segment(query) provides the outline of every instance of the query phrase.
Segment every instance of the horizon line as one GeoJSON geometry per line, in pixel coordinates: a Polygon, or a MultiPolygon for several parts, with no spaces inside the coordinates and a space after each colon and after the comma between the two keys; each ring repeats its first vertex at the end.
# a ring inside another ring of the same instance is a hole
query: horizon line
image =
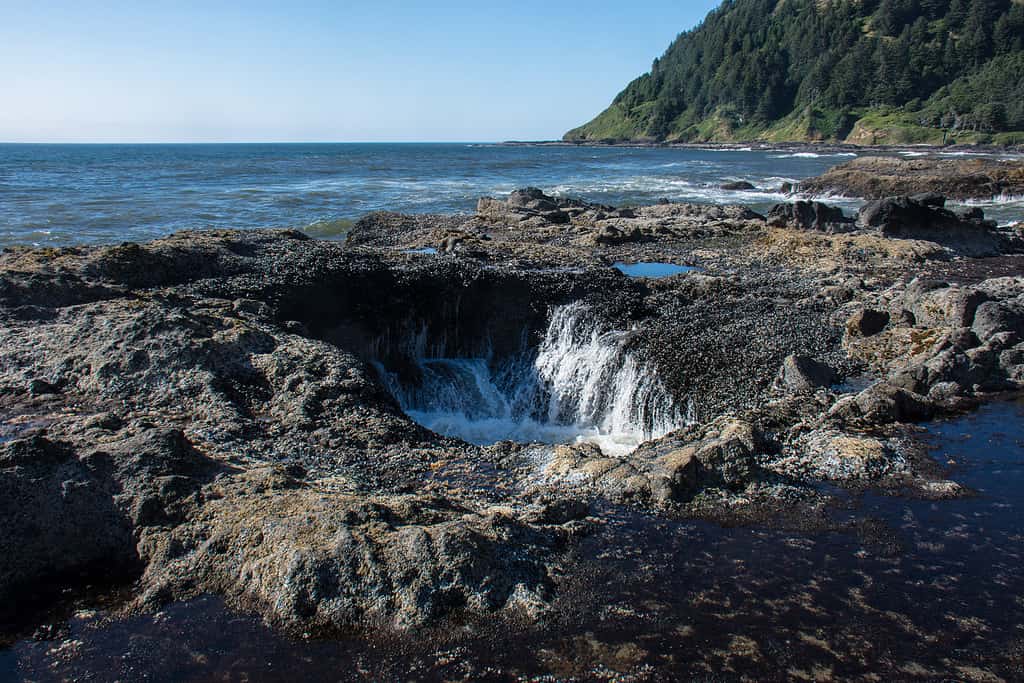
{"type": "Polygon", "coordinates": [[[292,144],[296,145],[309,144],[490,144],[545,142],[553,142],[557,140],[510,140],[347,140],[249,140],[215,141],[211,140],[197,141],[180,140],[158,141],[154,140],[138,141],[131,141],[65,140],[61,141],[47,140],[24,140],[14,141],[0,140],[0,145],[217,145],[292,144]]]}

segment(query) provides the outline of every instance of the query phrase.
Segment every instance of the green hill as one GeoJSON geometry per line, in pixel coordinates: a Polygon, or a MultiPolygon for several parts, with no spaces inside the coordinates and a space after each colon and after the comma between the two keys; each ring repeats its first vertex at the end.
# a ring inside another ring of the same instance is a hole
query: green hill
{"type": "Polygon", "coordinates": [[[844,141],[863,144],[932,143],[946,142],[1024,144],[1024,0],[727,0],[694,29],[679,35],[648,72],[630,83],[600,116],[563,136],[567,141],[640,140],[679,141],[844,141]]]}

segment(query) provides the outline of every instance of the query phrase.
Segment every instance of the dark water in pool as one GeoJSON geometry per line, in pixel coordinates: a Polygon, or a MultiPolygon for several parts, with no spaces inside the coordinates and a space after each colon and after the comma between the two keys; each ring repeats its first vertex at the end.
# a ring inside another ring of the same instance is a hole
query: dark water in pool
{"type": "MultiPolygon", "coordinates": [[[[530,184],[550,192],[611,204],[649,204],[661,199],[710,203],[743,203],[763,211],[786,198],[777,191],[781,184],[814,175],[855,155],[653,148],[520,147],[473,144],[22,145],[0,144],[0,246],[15,244],[64,245],[74,243],[140,241],[185,228],[295,227],[326,238],[343,234],[352,220],[377,209],[416,213],[472,212],[481,195],[499,195],[530,184]],[[721,190],[719,185],[730,180],[747,180],[763,190],[755,192],[721,190]]],[[[1024,200],[986,204],[1001,221],[1024,219],[1024,200]]],[[[838,202],[849,209],[859,202],[838,202]]]]}
{"type": "Polygon", "coordinates": [[[851,498],[835,515],[852,520],[844,532],[807,533],[765,528],[722,528],[711,524],[657,520],[626,512],[615,513],[610,524],[584,542],[584,569],[563,591],[559,613],[543,626],[526,631],[470,624],[402,640],[292,641],[276,635],[252,618],[227,611],[212,597],[173,606],[162,613],[103,625],[88,612],[70,620],[68,630],[52,641],[26,640],[0,652],[0,679],[139,680],[503,680],[511,678],[638,680],[798,680],[803,679],[922,680],[1024,680],[1024,401],[992,404],[973,415],[929,427],[936,458],[978,495],[953,501],[931,502],[870,494],[851,498]]]}
{"type": "Polygon", "coordinates": [[[664,278],[683,273],[695,271],[697,268],[689,266],[683,266],[670,263],[658,262],[650,262],[628,263],[618,262],[613,264],[614,267],[627,276],[635,278],[658,279],[664,278]]]}

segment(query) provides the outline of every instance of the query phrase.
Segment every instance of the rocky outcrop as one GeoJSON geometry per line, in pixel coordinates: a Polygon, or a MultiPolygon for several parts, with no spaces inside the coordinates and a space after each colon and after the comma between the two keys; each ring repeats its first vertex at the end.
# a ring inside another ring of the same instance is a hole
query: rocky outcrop
{"type": "Polygon", "coordinates": [[[808,393],[820,388],[832,385],[837,379],[836,373],[826,365],[806,356],[790,355],[785,358],[774,386],[779,390],[795,393],[808,393]]]}
{"type": "Polygon", "coordinates": [[[774,227],[788,227],[793,229],[819,231],[828,233],[847,232],[853,229],[853,221],[844,215],[842,209],[829,206],[820,202],[798,201],[791,204],[776,204],[769,213],[767,219],[768,224],[774,227]]]}
{"type": "Polygon", "coordinates": [[[767,475],[758,464],[756,456],[766,448],[763,437],[754,426],[744,421],[723,419],[711,424],[703,433],[663,439],[644,446],[626,458],[611,458],[604,456],[592,445],[555,447],[551,461],[545,464],[541,475],[544,485],[559,487],[581,487],[612,500],[622,502],[646,502],[661,506],[671,506],[691,500],[703,489],[722,489],[740,491],[764,479],[767,475]]]}
{"type": "Polygon", "coordinates": [[[865,156],[838,165],[820,176],[801,181],[798,188],[801,192],[811,194],[835,194],[872,199],[932,193],[956,199],[989,199],[995,196],[1024,194],[1024,163],[983,158],[945,159],[903,159],[896,157],[865,156]]]}
{"type": "Polygon", "coordinates": [[[578,200],[552,197],[537,188],[527,188],[513,191],[504,201],[491,198],[482,198],[478,201],[477,216],[487,221],[502,223],[513,223],[552,224],[559,225],[568,223],[572,217],[580,215],[588,211],[624,218],[632,217],[632,210],[589,204],[578,200]]]}
{"type": "Polygon", "coordinates": [[[724,190],[733,191],[753,191],[757,190],[756,186],[747,181],[732,181],[730,182],[722,183],[719,187],[724,190]]]}
{"type": "Polygon", "coordinates": [[[272,622],[293,631],[333,631],[348,625],[413,626],[433,621],[458,608],[480,613],[511,609],[533,616],[544,609],[553,586],[549,559],[564,535],[560,529],[527,524],[506,510],[476,508],[434,495],[368,496],[334,491],[328,482],[303,480],[267,467],[227,479],[207,491],[212,499],[191,524],[177,526],[170,535],[146,539],[151,563],[141,582],[144,589],[138,599],[140,604],[157,606],[169,595],[187,595],[214,588],[234,598],[237,603],[260,610],[272,622]]]}
{"type": "Polygon", "coordinates": [[[847,322],[846,327],[847,333],[852,336],[869,337],[879,333],[889,324],[890,318],[890,313],[883,311],[878,311],[867,308],[862,308],[852,315],[847,322]]]}
{"type": "Polygon", "coordinates": [[[960,253],[977,256],[1001,253],[1006,247],[994,221],[985,221],[981,210],[967,212],[959,215],[945,209],[934,199],[920,200],[908,197],[890,197],[865,204],[858,213],[857,225],[862,228],[879,231],[883,236],[893,238],[926,240],[953,247],[960,253]]]}
{"type": "Polygon", "coordinates": [[[1024,301],[1019,294],[1022,284],[1019,278],[998,278],[971,285],[957,285],[941,281],[914,279],[904,288],[888,292],[891,319],[890,326],[870,336],[847,333],[845,344],[850,352],[868,362],[889,379],[887,385],[871,388],[853,402],[832,408],[847,417],[865,416],[874,422],[926,419],[937,409],[962,407],[966,401],[984,393],[1008,390],[1019,386],[1018,347],[1024,339],[1024,301]]]}
{"type": "Polygon", "coordinates": [[[619,208],[547,195],[537,188],[527,188],[511,193],[507,199],[481,198],[478,203],[476,219],[489,228],[507,228],[516,232],[507,238],[522,241],[525,235],[550,242],[567,241],[575,246],[592,247],[628,245],[671,240],[689,236],[695,232],[700,236],[721,221],[739,223],[764,220],[759,214],[743,207],[663,203],[653,206],[619,208]]]}

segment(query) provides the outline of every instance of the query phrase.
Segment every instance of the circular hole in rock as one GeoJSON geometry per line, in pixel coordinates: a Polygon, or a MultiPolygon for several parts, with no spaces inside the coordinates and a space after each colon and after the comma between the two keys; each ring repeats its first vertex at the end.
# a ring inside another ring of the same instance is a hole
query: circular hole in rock
{"type": "Polygon", "coordinates": [[[651,367],[641,361],[629,347],[630,332],[604,330],[584,304],[576,303],[554,308],[540,345],[506,357],[431,357],[422,353],[412,356],[407,366],[399,369],[375,362],[384,383],[409,417],[433,431],[480,445],[509,440],[525,443],[553,443],[594,442],[608,455],[626,455],[641,443],[682,427],[687,421],[651,367]]]}

